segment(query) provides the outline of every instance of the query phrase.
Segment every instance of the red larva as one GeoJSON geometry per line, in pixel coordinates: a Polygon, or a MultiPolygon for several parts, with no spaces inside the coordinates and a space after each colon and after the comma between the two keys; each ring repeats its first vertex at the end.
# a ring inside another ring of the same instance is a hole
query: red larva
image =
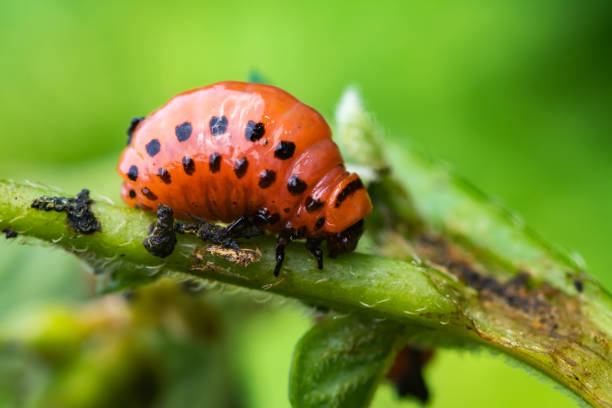
{"type": "Polygon", "coordinates": [[[118,164],[118,171],[124,180],[121,193],[123,200],[131,206],[151,211],[161,203],[173,209],[176,215],[183,218],[195,216],[211,221],[231,222],[243,216],[252,217],[265,215],[265,223],[259,228],[279,233],[280,259],[277,271],[280,267],[284,245],[296,238],[308,238],[308,249],[315,255],[321,241],[326,239],[331,256],[354,250],[362,231],[362,219],[372,211],[370,199],[358,175],[346,171],[339,150],[331,138],[331,130],[320,114],[280,89],[269,85],[238,82],[221,82],[179,94],[146,118],[133,120],[129,130],[130,138],[118,164]]]}

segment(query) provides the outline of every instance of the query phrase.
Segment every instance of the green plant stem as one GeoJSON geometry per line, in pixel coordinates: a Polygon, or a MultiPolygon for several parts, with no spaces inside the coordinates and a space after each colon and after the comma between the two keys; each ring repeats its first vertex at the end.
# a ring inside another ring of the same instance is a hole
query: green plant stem
{"type": "Polygon", "coordinates": [[[403,235],[414,254],[424,259],[429,266],[453,271],[466,280],[460,273],[464,267],[480,274],[480,280],[471,285],[478,295],[471,297],[464,292],[463,312],[486,343],[542,371],[594,406],[612,406],[612,298],[595,279],[588,275],[578,257],[548,243],[527,227],[517,215],[510,212],[437,162],[405,148],[389,148],[390,163],[396,178],[382,177],[378,192],[395,217],[393,229],[403,228],[403,235]],[[523,289],[509,293],[494,293],[500,288],[486,289],[485,279],[494,279],[511,287],[512,281],[523,277],[529,281],[523,289]],[[423,238],[438,240],[423,245],[423,238]],[[405,195],[398,194],[398,189],[404,191],[405,195]]]}
{"type": "MultiPolygon", "coordinates": [[[[545,313],[538,309],[531,314],[511,307],[504,301],[467,285],[434,257],[426,259],[430,267],[411,261],[357,253],[342,256],[335,260],[326,258],[324,270],[317,270],[313,260],[301,244],[288,247],[286,262],[279,278],[273,276],[273,242],[268,236],[249,241],[246,247],[258,247],[263,255],[261,260],[244,268],[206,252],[197,260],[193,251],[203,244],[190,237],[179,237],[179,244],[172,255],[163,259],[152,256],[143,247],[141,242],[154,218],[151,214],[108,203],[91,194],[95,202],[92,208],[102,226],[102,231],[89,235],[78,235],[67,225],[65,214],[31,209],[29,204],[38,196],[58,194],[45,188],[22,185],[12,182],[0,182],[0,230],[10,227],[20,234],[22,243],[34,238],[60,246],[93,264],[97,270],[109,274],[111,280],[127,281],[166,275],[185,278],[213,280],[292,297],[314,305],[333,308],[339,311],[387,318],[407,325],[421,327],[421,340],[436,344],[463,344],[467,341],[483,344],[504,352],[547,374],[594,406],[612,406],[610,339],[612,331],[607,323],[610,315],[609,298],[592,280],[586,281],[585,294],[576,294],[567,283],[561,290],[556,279],[548,292],[542,292],[545,313]],[[587,302],[586,294],[598,297],[596,302],[587,302]],[[554,319],[555,329],[550,322],[540,322],[543,317],[554,319]]],[[[508,264],[493,249],[475,245],[465,238],[465,229],[463,238],[450,234],[449,243],[461,249],[478,249],[475,254],[486,253],[486,257],[477,257],[479,267],[502,273],[502,266],[508,264]]],[[[452,216],[431,225],[433,232],[446,232],[443,228],[452,216]]],[[[429,253],[418,246],[418,239],[414,238],[415,249],[423,257],[429,253]]],[[[533,273],[537,278],[545,280],[548,275],[533,273]]],[[[435,194],[431,193],[428,199],[434,201],[435,194]]]]}
{"type": "Polygon", "coordinates": [[[474,329],[485,342],[539,369],[566,386],[587,401],[596,406],[610,406],[612,389],[610,344],[612,331],[612,298],[595,280],[587,275],[579,256],[571,255],[547,243],[524,225],[521,219],[451,172],[447,167],[412,150],[382,142],[382,131],[372,118],[356,90],[349,88],[345,92],[336,112],[336,139],[342,147],[347,161],[366,169],[374,167],[378,172],[369,190],[375,206],[369,230],[378,251],[399,258],[417,256],[434,269],[445,270],[454,275],[473,290],[471,294],[463,288],[462,311],[473,324],[474,329]],[[380,149],[381,144],[389,148],[385,151],[380,149]]]}
{"type": "MultiPolygon", "coordinates": [[[[403,321],[437,327],[441,321],[448,324],[452,316],[460,316],[460,311],[455,302],[439,292],[430,279],[434,271],[400,260],[356,253],[333,259],[325,258],[325,269],[319,270],[303,245],[296,244],[287,247],[286,258],[280,277],[275,278],[272,272],[274,268],[274,241],[268,236],[245,242],[248,248],[259,248],[263,254],[261,260],[245,267],[207,253],[202,261],[194,258],[194,249],[204,246],[202,242],[188,236],[179,236],[179,242],[173,254],[163,259],[150,255],[141,244],[155,216],[151,214],[98,200],[91,207],[102,226],[102,231],[89,235],[77,235],[67,224],[63,213],[41,211],[29,208],[31,201],[42,195],[54,195],[53,191],[7,182],[0,182],[0,229],[10,227],[22,235],[50,242],[92,262],[100,269],[105,268],[113,271],[114,279],[123,273],[133,273],[132,268],[139,269],[142,275],[179,274],[183,277],[202,278],[280,294],[297,298],[316,305],[330,307],[345,311],[364,310],[403,321]]],[[[460,319],[454,318],[456,325],[461,325],[460,319]]],[[[441,274],[437,279],[448,279],[441,274]]]]}

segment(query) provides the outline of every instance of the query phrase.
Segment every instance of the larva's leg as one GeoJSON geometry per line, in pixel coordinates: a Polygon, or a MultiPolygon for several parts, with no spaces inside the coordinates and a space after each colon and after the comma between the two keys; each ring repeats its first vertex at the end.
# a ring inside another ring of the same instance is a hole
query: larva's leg
{"type": "Polygon", "coordinates": [[[159,204],[157,214],[158,219],[151,225],[149,235],[143,240],[143,244],[147,251],[156,256],[163,258],[171,254],[177,241],[174,226],[173,210],[169,207],[159,204]]]}
{"type": "Polygon", "coordinates": [[[277,240],[276,249],[276,262],[274,272],[274,276],[278,278],[284,259],[285,255],[284,253],[287,242],[282,241],[280,235],[277,240]]]}
{"type": "Polygon", "coordinates": [[[179,222],[174,223],[174,229],[177,233],[194,235],[206,242],[210,242],[234,249],[240,249],[236,241],[230,237],[227,237],[224,233],[226,229],[220,226],[207,222],[199,217],[191,216],[198,224],[194,224],[179,222]]]}
{"type": "Polygon", "coordinates": [[[285,256],[285,248],[292,240],[292,235],[284,231],[281,231],[277,239],[276,250],[276,263],[274,271],[274,276],[278,278],[285,256]]]}
{"type": "Polygon", "coordinates": [[[215,224],[210,223],[203,219],[192,215],[189,216],[197,223],[189,223],[177,222],[173,225],[176,233],[196,235],[203,241],[212,243],[236,250],[240,250],[240,246],[236,240],[240,238],[249,238],[260,235],[263,233],[254,221],[253,217],[245,216],[240,217],[226,228],[215,224]]]}
{"type": "Polygon", "coordinates": [[[193,224],[177,222],[175,225],[175,232],[195,235],[204,241],[212,242],[219,245],[237,250],[240,249],[236,239],[243,238],[250,238],[261,234],[262,232],[259,228],[254,225],[250,217],[244,216],[240,217],[226,228],[210,223],[200,218],[191,216],[198,224],[193,224]]]}
{"type": "Polygon", "coordinates": [[[204,241],[209,241],[219,245],[237,250],[239,249],[239,245],[233,237],[227,236],[225,232],[226,230],[225,228],[212,224],[206,222],[199,225],[198,232],[198,237],[204,241]]]}
{"type": "Polygon", "coordinates": [[[257,236],[262,234],[263,232],[256,226],[251,217],[245,216],[241,216],[224,230],[223,233],[226,237],[235,239],[242,238],[249,238],[257,236]]]}
{"type": "Polygon", "coordinates": [[[323,270],[323,252],[320,247],[322,239],[318,238],[308,238],[306,242],[306,246],[310,254],[316,259],[318,268],[323,270]]]}

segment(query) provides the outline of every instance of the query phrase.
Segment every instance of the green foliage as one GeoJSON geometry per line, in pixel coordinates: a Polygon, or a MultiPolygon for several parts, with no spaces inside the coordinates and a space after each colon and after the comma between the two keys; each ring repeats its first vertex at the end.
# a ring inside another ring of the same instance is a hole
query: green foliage
{"type": "MultiPolygon", "coordinates": [[[[403,166],[412,166],[413,177],[434,178],[439,188],[413,198],[417,210],[421,200],[437,203],[428,212],[394,211],[408,196],[399,184],[384,176],[372,182],[371,192],[381,223],[367,230],[376,252],[391,253],[399,259],[355,253],[327,261],[325,271],[317,270],[302,248],[292,247],[288,252],[288,261],[279,280],[270,274],[274,264],[271,239],[264,237],[254,241],[263,253],[262,259],[246,267],[235,264],[202,250],[194,252],[195,238],[182,239],[173,254],[161,262],[143,249],[141,238],[153,219],[151,215],[102,202],[95,203],[93,210],[103,226],[102,231],[89,235],[74,234],[62,214],[41,212],[29,206],[36,197],[49,194],[48,190],[6,182],[0,182],[0,210],[6,218],[0,221],[0,228],[10,227],[26,236],[52,242],[95,264],[99,272],[109,273],[114,280],[120,274],[162,275],[199,280],[209,279],[290,296],[318,306],[392,320],[399,324],[421,326],[413,337],[415,341],[438,345],[483,344],[502,351],[542,371],[594,405],[605,406],[610,399],[607,377],[612,362],[607,344],[611,327],[608,315],[612,301],[606,293],[563,253],[552,249],[527,229],[516,226],[506,212],[482,195],[422,157],[411,152],[405,154],[403,166]],[[542,347],[564,354],[564,359],[539,353],[542,347]],[[509,238],[517,248],[513,251],[503,252],[509,238]],[[472,225],[464,223],[471,215],[480,221],[472,225]],[[590,318],[583,317],[588,310],[590,318]]],[[[367,368],[365,374],[357,377],[356,395],[334,394],[334,372],[311,376],[312,384],[300,383],[295,389],[333,389],[325,398],[349,404],[372,395],[375,382],[372,372],[367,368]]],[[[312,353],[318,349],[305,341],[297,355],[295,372],[311,373],[312,353]]],[[[381,368],[392,353],[385,353],[385,359],[376,358],[381,368]]],[[[294,403],[302,392],[293,390],[292,396],[294,403]]],[[[422,187],[422,183],[414,182],[405,189],[422,187]]],[[[354,361],[348,358],[343,361],[350,367],[354,361]]],[[[370,332],[376,339],[378,327],[370,332]]],[[[313,396],[314,404],[321,397],[313,396]]]]}
{"type": "MultiPolygon", "coordinates": [[[[279,279],[270,274],[274,264],[273,244],[268,236],[254,241],[263,253],[262,259],[245,267],[218,257],[214,252],[198,249],[195,237],[182,237],[173,254],[161,261],[143,249],[142,238],[154,216],[98,200],[92,208],[103,230],[80,236],[66,221],[66,214],[40,211],[29,206],[38,196],[51,195],[48,189],[0,181],[0,228],[12,228],[20,234],[19,243],[37,239],[61,246],[88,262],[111,290],[139,285],[162,275],[198,281],[209,279],[290,296],[315,305],[359,314],[356,322],[327,320],[304,337],[297,350],[291,380],[291,401],[297,406],[352,406],[359,401],[365,405],[372,397],[379,379],[392,359],[400,325],[421,327],[412,335],[414,341],[434,345],[484,344],[505,352],[551,376],[593,405],[606,406],[611,397],[605,380],[612,363],[607,344],[612,326],[608,316],[612,300],[570,256],[549,246],[529,230],[517,224],[509,213],[467,184],[415,152],[405,152],[396,166],[399,172],[410,170],[400,182],[389,175],[381,149],[350,149],[350,144],[376,144],[376,128],[356,96],[344,99],[345,115],[338,138],[346,144],[349,159],[357,155],[365,164],[370,151],[382,165],[372,171],[370,194],[376,210],[367,229],[370,252],[388,254],[398,259],[355,253],[327,261],[324,272],[314,268],[312,260],[294,245],[288,252],[288,260],[279,279]],[[538,352],[543,347],[564,355],[563,360],[538,352]],[[395,323],[366,322],[365,317],[389,319],[395,323]],[[590,319],[582,317],[588,310],[590,319]]],[[[61,325],[59,330],[49,329],[51,342],[43,350],[56,350],[61,343],[78,344],[79,330],[71,337],[71,325],[61,325]]],[[[90,394],[77,396],[77,406],[99,400],[95,386],[90,394]]],[[[90,387],[69,385],[66,392],[90,387]]]]}
{"type": "Polygon", "coordinates": [[[328,407],[332,408],[349,407],[368,407],[380,380],[385,374],[394,357],[403,328],[398,324],[352,316],[338,318],[332,316],[317,324],[301,338],[296,347],[290,379],[290,400],[294,408],[328,407]]]}
{"type": "MultiPolygon", "coordinates": [[[[218,80],[241,79],[253,67],[330,118],[340,89],[348,82],[359,86],[385,129],[385,145],[393,150],[391,157],[398,180],[417,197],[418,212],[445,227],[449,218],[432,211],[445,205],[436,193],[436,177],[415,185],[428,170],[412,164],[403,169],[405,146],[413,144],[451,162],[458,171],[523,214],[527,223],[551,239],[578,250],[588,261],[588,270],[610,289],[612,261],[608,251],[611,227],[612,189],[606,175],[612,172],[609,111],[610,79],[610,2],[545,1],[536,3],[516,2],[321,2],[288,4],[274,0],[254,3],[232,1],[218,2],[62,2],[9,0],[0,2],[0,79],[2,90],[0,173],[3,178],[39,180],[61,186],[69,194],[86,187],[117,200],[119,177],[112,177],[129,118],[150,112],[177,92],[218,80]]],[[[509,369],[488,354],[456,354],[451,351],[438,354],[428,375],[436,395],[432,406],[564,406],[572,403],[520,371],[509,369]]],[[[23,248],[0,238],[0,317],[26,316],[35,306],[48,307],[56,303],[79,304],[92,296],[78,260],[49,248],[23,248]]],[[[292,342],[308,322],[301,311],[292,311],[275,327],[273,314],[258,318],[250,337],[235,347],[253,360],[232,362],[244,369],[241,392],[247,406],[280,406],[285,399],[284,374],[292,342]]],[[[505,235],[523,222],[515,216],[506,219],[504,234],[466,234],[465,225],[479,225],[479,210],[491,211],[486,199],[478,211],[470,212],[464,225],[455,222],[449,231],[469,240],[472,250],[484,249],[494,259],[514,245],[525,256],[530,245],[525,236],[505,235]]],[[[585,315],[604,319],[606,306],[586,302],[585,315]]],[[[119,287],[118,280],[130,286],[127,272],[112,275],[103,287],[119,287]]],[[[495,272],[505,277],[510,265],[502,255],[495,272]]],[[[246,325],[243,316],[253,308],[251,304],[236,314],[236,327],[246,325]]],[[[587,279],[585,299],[600,296],[587,279]]],[[[531,266],[548,251],[532,251],[531,266]]],[[[388,398],[378,402],[384,408],[399,403],[388,398]]],[[[134,278],[142,276],[136,267],[134,278]]]]}
{"type": "Polygon", "coordinates": [[[160,407],[172,407],[192,404],[199,406],[233,407],[240,398],[234,393],[234,375],[228,365],[229,351],[225,342],[220,340],[220,313],[214,305],[214,299],[186,294],[176,282],[160,281],[154,285],[134,290],[129,301],[118,295],[110,296],[84,304],[67,306],[49,299],[44,307],[31,308],[26,315],[19,315],[5,321],[0,337],[0,401],[6,400],[8,406],[59,407],[149,406],[153,403],[160,407]]]}

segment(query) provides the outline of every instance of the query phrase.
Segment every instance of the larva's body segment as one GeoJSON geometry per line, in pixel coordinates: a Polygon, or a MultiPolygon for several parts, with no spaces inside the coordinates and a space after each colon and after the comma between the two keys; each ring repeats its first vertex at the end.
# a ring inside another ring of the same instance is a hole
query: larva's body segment
{"type": "Polygon", "coordinates": [[[160,203],[172,208],[177,216],[186,218],[191,214],[209,221],[231,222],[242,216],[265,212],[269,221],[260,228],[275,232],[293,231],[294,238],[301,237],[327,239],[348,229],[366,216],[371,210],[370,200],[357,175],[346,172],[339,150],[331,138],[331,130],[322,116],[287,93],[273,86],[236,82],[222,82],[179,94],[161,108],[130,128],[133,132],[119,162],[118,171],[123,178],[122,199],[131,206],[153,211],[160,203]]]}

